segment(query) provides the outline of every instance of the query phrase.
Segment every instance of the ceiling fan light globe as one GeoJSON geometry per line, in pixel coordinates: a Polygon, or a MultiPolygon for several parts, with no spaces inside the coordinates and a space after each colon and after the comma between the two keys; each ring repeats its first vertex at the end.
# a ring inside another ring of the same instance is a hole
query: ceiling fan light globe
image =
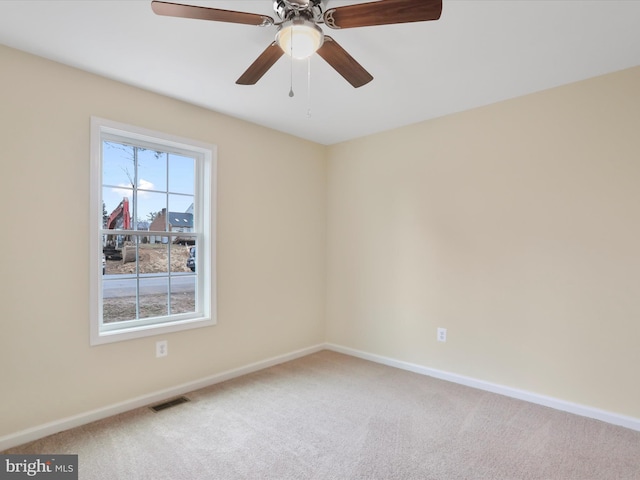
{"type": "Polygon", "coordinates": [[[322,45],[324,40],[324,35],[321,29],[317,25],[310,21],[302,19],[296,19],[283,22],[276,35],[276,42],[285,53],[296,59],[304,59],[309,57],[315,53],[322,45]]]}

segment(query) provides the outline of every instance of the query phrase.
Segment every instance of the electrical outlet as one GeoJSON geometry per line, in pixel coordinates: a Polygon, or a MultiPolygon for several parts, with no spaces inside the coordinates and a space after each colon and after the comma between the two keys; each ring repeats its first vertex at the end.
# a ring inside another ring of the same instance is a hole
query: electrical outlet
{"type": "Polygon", "coordinates": [[[168,355],[168,343],[167,339],[162,341],[157,341],[156,344],[156,356],[157,358],[162,357],[164,357],[168,355]]]}
{"type": "Polygon", "coordinates": [[[446,342],[447,333],[447,329],[445,328],[438,328],[437,331],[437,341],[440,342],[446,342]]]}

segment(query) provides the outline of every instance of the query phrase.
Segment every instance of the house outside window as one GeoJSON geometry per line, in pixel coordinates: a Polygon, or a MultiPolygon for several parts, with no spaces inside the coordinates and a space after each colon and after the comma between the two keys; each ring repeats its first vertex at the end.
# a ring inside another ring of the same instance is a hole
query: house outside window
{"type": "Polygon", "coordinates": [[[215,146],[94,117],[91,123],[91,282],[91,341],[93,345],[165,333],[215,324],[215,181],[216,169],[215,146]],[[191,255],[197,245],[197,259],[191,255]]]}
{"type": "MultiPolygon", "coordinates": [[[[150,226],[150,230],[159,231],[164,231],[168,227],[168,231],[182,233],[182,232],[189,233],[193,231],[193,203],[186,212],[169,212],[168,215],[165,207],[154,218],[150,226]]],[[[190,236],[183,236],[176,239],[177,243],[194,244],[190,236]]],[[[150,241],[154,243],[162,240],[163,237],[152,237],[150,241]]]]}

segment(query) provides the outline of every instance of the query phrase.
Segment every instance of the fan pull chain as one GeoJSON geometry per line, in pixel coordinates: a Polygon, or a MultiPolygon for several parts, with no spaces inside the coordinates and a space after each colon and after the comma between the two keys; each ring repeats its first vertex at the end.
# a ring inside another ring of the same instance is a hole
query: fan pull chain
{"type": "Polygon", "coordinates": [[[289,97],[294,97],[293,86],[293,59],[291,59],[291,67],[290,82],[290,86],[289,97]]]}
{"type": "Polygon", "coordinates": [[[308,57],[307,62],[307,96],[307,101],[308,105],[307,112],[307,117],[311,119],[311,57],[308,57]]]}
{"type": "Polygon", "coordinates": [[[290,98],[294,97],[293,86],[293,62],[294,64],[293,55],[293,43],[294,35],[291,35],[290,48],[290,56],[289,54],[290,60],[290,87],[289,96],[290,98]]]}

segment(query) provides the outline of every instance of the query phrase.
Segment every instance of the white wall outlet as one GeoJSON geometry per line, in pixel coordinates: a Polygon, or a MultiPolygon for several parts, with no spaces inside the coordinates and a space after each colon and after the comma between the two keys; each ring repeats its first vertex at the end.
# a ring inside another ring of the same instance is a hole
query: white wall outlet
{"type": "Polygon", "coordinates": [[[156,356],[157,358],[162,357],[164,357],[168,355],[168,343],[167,339],[162,341],[157,341],[156,344],[156,356]]]}
{"type": "Polygon", "coordinates": [[[445,328],[437,328],[437,341],[440,342],[446,342],[447,333],[447,329],[445,328]]]}

